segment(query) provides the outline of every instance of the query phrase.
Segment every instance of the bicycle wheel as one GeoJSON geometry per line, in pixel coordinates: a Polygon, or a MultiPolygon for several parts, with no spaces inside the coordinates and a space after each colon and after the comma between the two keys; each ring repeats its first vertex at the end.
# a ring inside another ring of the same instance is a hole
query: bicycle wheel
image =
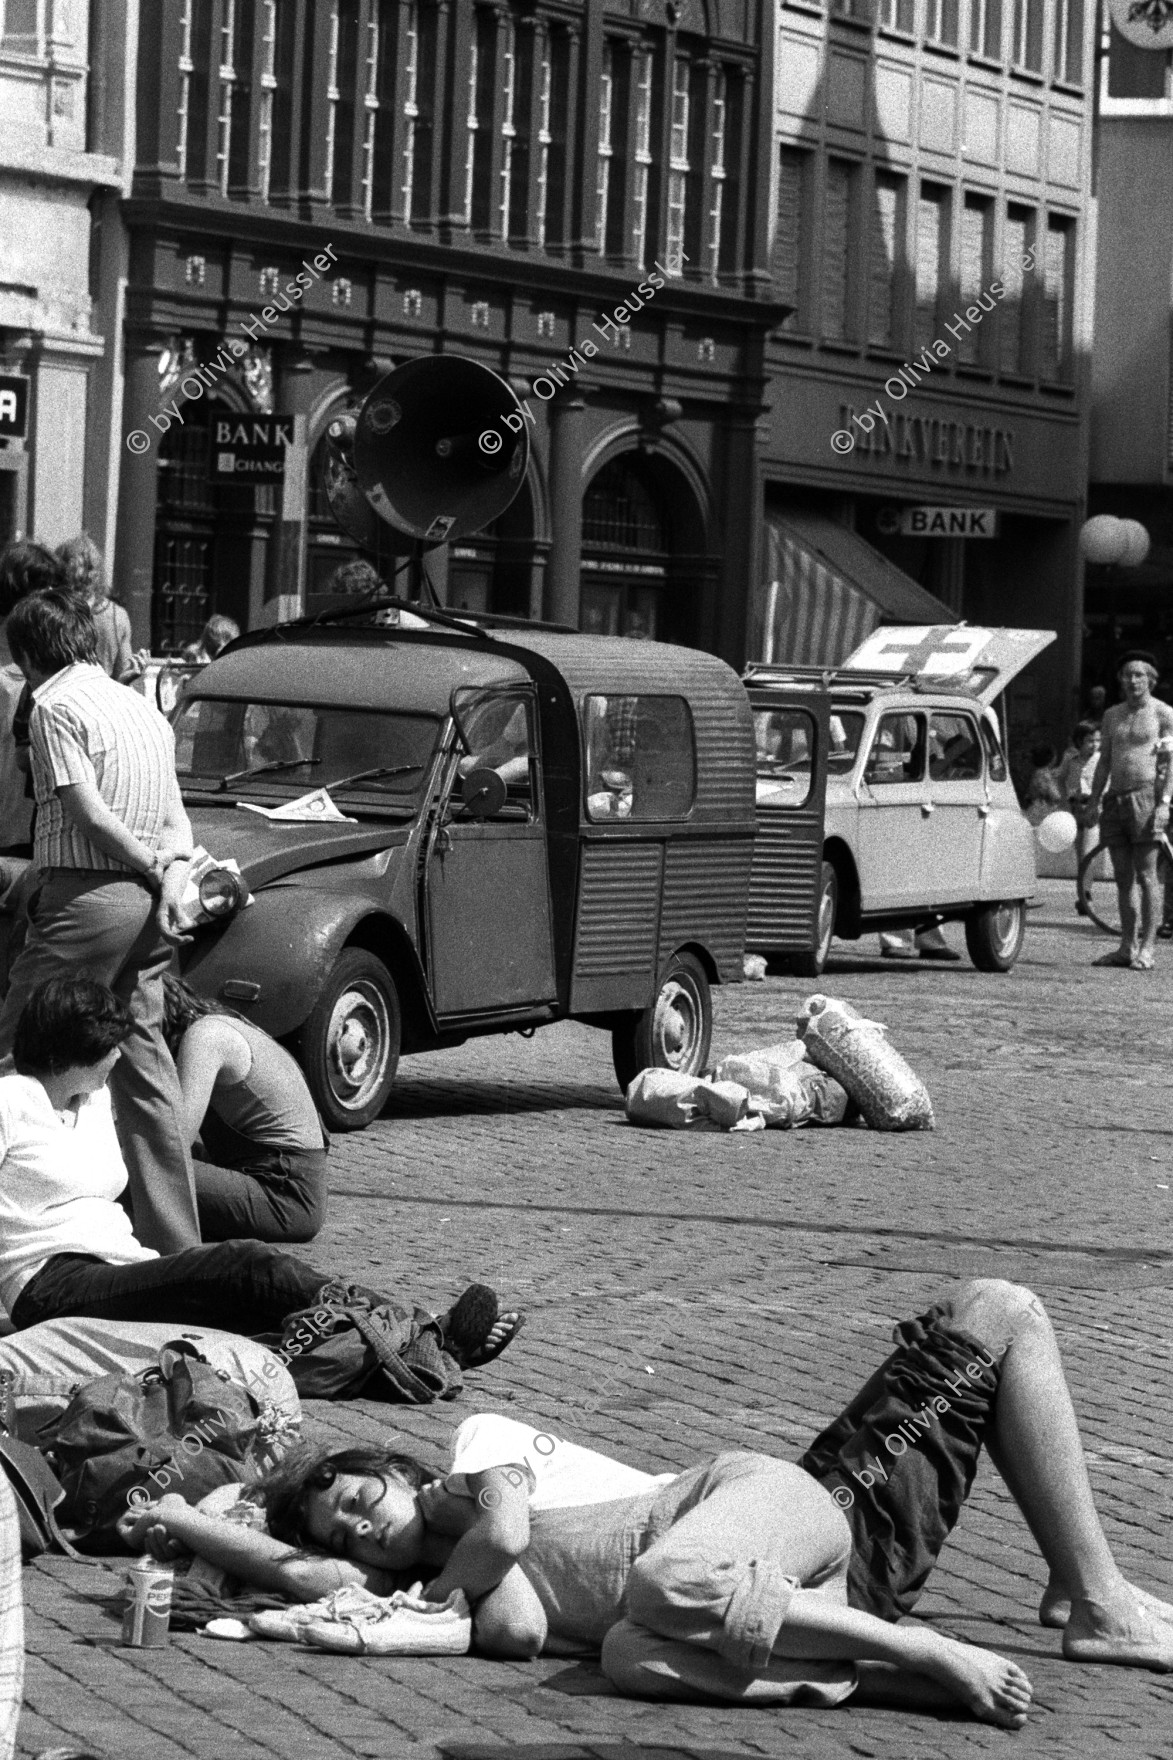
{"type": "MultiPolygon", "coordinates": [[[[1103,846],[1096,846],[1087,852],[1080,864],[1078,883],[1080,893],[1087,899],[1089,919],[1104,932],[1117,938],[1122,934],[1118,894],[1112,872],[1110,858],[1103,846]],[[1099,867],[1101,857],[1104,875],[1100,878],[1099,867]]],[[[1162,840],[1158,854],[1158,876],[1165,890],[1165,916],[1169,916],[1173,901],[1173,847],[1167,837],[1162,840]]]]}

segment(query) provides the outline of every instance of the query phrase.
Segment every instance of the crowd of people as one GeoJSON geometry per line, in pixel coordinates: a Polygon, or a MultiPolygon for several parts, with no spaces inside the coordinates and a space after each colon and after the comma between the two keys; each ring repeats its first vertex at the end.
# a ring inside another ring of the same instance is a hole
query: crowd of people
{"type": "MultiPolygon", "coordinates": [[[[192,1509],[176,1494],[128,1513],[120,1529],[128,1546],[162,1557],[197,1556],[253,1587],[304,1605],[350,1583],[384,1594],[422,1578],[433,1601],[461,1589],[473,1605],[477,1647],[495,1657],[590,1650],[620,1691],[642,1697],[836,1705],[853,1695],[887,1703],[960,1706],[1007,1729],[1025,1722],[1032,1687],[1017,1663],[899,1620],[911,1609],[964,1505],[984,1445],[1023,1512],[1051,1573],[1039,1618],[1063,1629],[1064,1656],[1173,1670],[1173,1608],[1128,1584],[1115,1564],[1094,1507],[1075,1418],[1050,1324],[1036,1296],[1007,1283],[979,1279],[897,1328],[895,1350],[796,1464],[734,1451],[655,1480],[579,1449],[585,1468],[552,1504],[512,1433],[441,1471],[395,1449],[295,1452],[247,1495],[265,1515],[262,1528],[192,1509]],[[897,1455],[885,1444],[906,1427],[933,1440],[897,1455]]],[[[36,886],[0,1016],[0,1301],[17,1330],[74,1317],[209,1325],[259,1337],[313,1304],[333,1275],[284,1250],[315,1238],[326,1214],[328,1139],[295,1060],[249,1021],[196,995],[171,972],[192,845],[167,721],[125,682],[144,666],[87,539],[56,555],[26,543],[0,555],[0,610],[10,663],[1,676],[13,734],[0,731],[7,850],[31,848],[36,886]]],[[[1125,701],[1080,728],[1059,788],[1102,828],[1121,884],[1139,885],[1142,907],[1128,922],[1130,964],[1152,950],[1148,851],[1167,822],[1170,775],[1153,754],[1173,729],[1173,711],[1152,700],[1148,661],[1132,656],[1120,672],[1125,701]]],[[[497,1359],[524,1318],[476,1284],[438,1314],[377,1290],[462,1371],[497,1359]]],[[[0,1506],[0,1550],[12,1544],[11,1520],[0,1506]]]]}

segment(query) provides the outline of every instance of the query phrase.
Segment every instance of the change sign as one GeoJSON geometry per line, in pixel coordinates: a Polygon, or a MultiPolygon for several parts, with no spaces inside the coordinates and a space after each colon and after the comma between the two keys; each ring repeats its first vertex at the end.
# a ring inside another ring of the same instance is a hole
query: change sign
{"type": "Polygon", "coordinates": [[[27,433],[28,395],[29,380],[25,377],[13,375],[0,375],[0,438],[24,439],[27,433]]]}
{"type": "Polygon", "coordinates": [[[294,421],[292,416],[217,416],[211,423],[210,474],[214,480],[246,481],[283,481],[287,446],[293,441],[294,421]]]}
{"type": "Polygon", "coordinates": [[[899,529],[902,535],[977,538],[997,538],[997,510],[990,508],[923,506],[911,506],[901,510],[899,529]]]}

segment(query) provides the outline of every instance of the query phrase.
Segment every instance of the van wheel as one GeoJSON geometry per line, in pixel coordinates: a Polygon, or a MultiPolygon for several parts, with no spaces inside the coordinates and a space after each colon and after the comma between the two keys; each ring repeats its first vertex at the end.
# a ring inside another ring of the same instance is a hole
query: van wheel
{"type": "Polygon", "coordinates": [[[977,969],[990,972],[1008,972],[1019,957],[1024,940],[1026,924],[1026,908],[1023,900],[980,907],[965,922],[966,943],[972,962],[977,969]]]}
{"type": "Polygon", "coordinates": [[[689,1075],[700,1075],[708,1060],[712,1028],[711,995],[707,976],[699,960],[689,953],[674,954],[662,977],[655,997],[649,1008],[626,1018],[612,1029],[612,1053],[616,1076],[624,1094],[637,1073],[648,1067],[671,1069],[689,1075]]]}
{"type": "Polygon", "coordinates": [[[838,901],[838,877],[832,864],[824,860],[821,871],[820,890],[816,920],[816,944],[812,950],[796,955],[791,964],[796,975],[808,978],[817,978],[822,974],[828,957],[834,932],[838,901]]]}
{"type": "Polygon", "coordinates": [[[400,1008],[393,977],[380,959],[360,948],[348,948],[340,955],[308,1019],[295,1040],[296,1050],[314,1100],[328,1129],[347,1132],[364,1128],[382,1111],[393,1084],[399,1056],[401,1032],[400,1008]]]}

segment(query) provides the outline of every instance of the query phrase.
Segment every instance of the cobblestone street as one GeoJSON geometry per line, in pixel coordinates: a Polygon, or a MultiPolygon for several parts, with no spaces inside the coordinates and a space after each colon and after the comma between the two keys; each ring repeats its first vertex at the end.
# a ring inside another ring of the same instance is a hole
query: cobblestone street
{"type": "MultiPolygon", "coordinates": [[[[468,1280],[483,1277],[530,1314],[518,1343],[450,1405],[411,1411],[368,1403],[306,1407],[309,1435],[373,1440],[390,1427],[436,1459],[455,1421],[477,1409],[505,1410],[654,1470],[681,1468],[726,1446],[795,1455],[884,1355],[890,1327],[959,1276],[1004,1276],[1036,1288],[1051,1311],[1068,1367],[1106,1528],[1126,1574],[1157,1593],[1173,1594],[1169,1386],[1173,1363],[1173,1123],[1168,1102],[1173,1043],[1173,951],[1160,947],[1155,975],[1089,969],[1109,943],[1074,913],[1070,886],[1046,882],[1014,974],[879,961],[876,941],[837,945],[822,985],[781,977],[716,993],[715,1054],[788,1038],[801,999],[819,986],[877,1018],[928,1084],[939,1120],[936,1133],[889,1137],[860,1130],[724,1136],[635,1131],[625,1123],[605,1037],[574,1025],[404,1061],[391,1112],[366,1134],[334,1140],[331,1218],[308,1256],[440,1308],[468,1280]]],[[[20,1753],[82,1743],[107,1760],[349,1760],[353,1755],[464,1759],[779,1755],[944,1760],[1007,1748],[1010,1737],[973,1721],[861,1709],[761,1711],[655,1706],[616,1698],[595,1667],[552,1658],[533,1663],[364,1659],[179,1635],[164,1650],[123,1650],[99,1573],[56,1560],[26,1572],[29,1657],[20,1753]]],[[[1173,1755],[1173,1676],[1063,1664],[1057,1635],[1034,1621],[1045,1570],[1002,1483],[984,1461],[972,1501],[917,1614],[1019,1661],[1036,1685],[1035,1709],[1014,1755],[1162,1757],[1173,1755]]]]}

